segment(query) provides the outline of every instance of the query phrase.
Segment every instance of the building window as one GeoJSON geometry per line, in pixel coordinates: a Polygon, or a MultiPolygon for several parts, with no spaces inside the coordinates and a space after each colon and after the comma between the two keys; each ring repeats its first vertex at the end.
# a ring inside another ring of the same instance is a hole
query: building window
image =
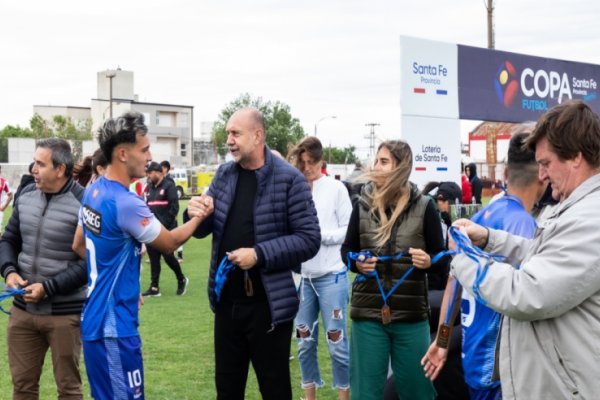
{"type": "Polygon", "coordinates": [[[171,112],[158,111],[157,113],[158,121],[158,126],[165,127],[175,127],[175,113],[171,112]]]}
{"type": "Polygon", "coordinates": [[[189,124],[189,114],[187,113],[179,113],[179,127],[184,128],[188,128],[189,124]]]}

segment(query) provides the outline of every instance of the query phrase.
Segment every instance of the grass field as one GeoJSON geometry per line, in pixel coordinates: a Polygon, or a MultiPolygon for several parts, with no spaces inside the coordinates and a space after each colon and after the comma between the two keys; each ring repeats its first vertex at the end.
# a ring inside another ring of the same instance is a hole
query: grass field
{"type": "MultiPolygon", "coordinates": [[[[143,343],[145,392],[148,400],[202,400],[215,398],[214,377],[213,328],[213,315],[209,308],[206,290],[209,261],[210,238],[199,240],[192,238],[184,247],[185,261],[182,265],[184,273],[190,280],[187,295],[180,297],[175,295],[176,283],[174,274],[163,262],[161,277],[161,298],[146,298],[145,303],[140,312],[140,332],[143,343]]],[[[12,388],[7,362],[6,347],[6,325],[9,317],[0,313],[0,398],[9,399],[12,388]]],[[[320,364],[326,385],[318,393],[319,399],[337,399],[337,393],[331,389],[331,373],[330,364],[321,333],[321,342],[319,353],[320,364]]],[[[51,368],[51,360],[47,357],[43,376],[41,382],[41,400],[56,398],[56,391],[51,368]]],[[[292,353],[296,357],[290,362],[294,400],[301,398],[300,375],[295,340],[292,340],[292,353]]],[[[254,374],[251,368],[246,393],[246,399],[261,399],[254,374]]],[[[143,262],[141,283],[143,291],[148,288],[150,280],[149,263],[143,262]]],[[[85,399],[91,399],[82,359],[82,372],[84,383],[85,399]]],[[[181,201],[181,210],[185,208],[186,201],[181,201]]],[[[5,222],[10,214],[8,208],[5,214],[5,222]]],[[[10,304],[7,300],[3,305],[7,309],[10,304]]]]}

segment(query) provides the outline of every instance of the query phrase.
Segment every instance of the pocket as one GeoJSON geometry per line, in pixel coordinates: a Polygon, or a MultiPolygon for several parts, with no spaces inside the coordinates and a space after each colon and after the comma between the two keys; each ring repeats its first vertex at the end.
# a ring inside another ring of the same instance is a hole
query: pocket
{"type": "Polygon", "coordinates": [[[569,369],[565,362],[564,358],[561,354],[557,347],[554,345],[551,347],[553,348],[552,357],[555,359],[551,361],[557,374],[568,390],[571,394],[576,395],[578,394],[578,390],[575,382],[573,373],[569,369]]]}

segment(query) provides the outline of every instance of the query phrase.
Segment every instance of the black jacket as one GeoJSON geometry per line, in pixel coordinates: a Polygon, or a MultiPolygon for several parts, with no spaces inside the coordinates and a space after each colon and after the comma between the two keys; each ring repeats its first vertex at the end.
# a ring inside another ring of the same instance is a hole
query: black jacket
{"type": "Polygon", "coordinates": [[[156,188],[152,183],[148,182],[148,193],[146,201],[150,209],[153,213],[166,229],[174,229],[177,225],[177,217],[179,210],[179,200],[177,194],[177,190],[172,179],[164,178],[156,188]]]}
{"type": "Polygon", "coordinates": [[[478,204],[482,204],[482,198],[481,200],[482,194],[483,184],[480,179],[477,175],[476,164],[471,163],[466,166],[469,168],[469,173],[468,177],[470,182],[472,186],[472,193],[476,203],[478,204]]]}
{"type": "MultiPolygon", "coordinates": [[[[301,263],[315,256],[319,249],[321,238],[317,214],[309,187],[304,176],[288,163],[272,155],[270,149],[265,146],[265,165],[256,170],[257,186],[256,198],[254,202],[255,248],[258,260],[255,268],[259,269],[271,311],[271,323],[275,325],[293,320],[298,310],[299,298],[292,276],[291,270],[299,272],[301,263]]],[[[211,309],[216,310],[215,277],[219,262],[217,254],[235,193],[239,171],[234,161],[220,165],[207,193],[214,198],[214,213],[204,220],[193,235],[199,239],[212,233],[212,255],[208,290],[211,309]]]]}

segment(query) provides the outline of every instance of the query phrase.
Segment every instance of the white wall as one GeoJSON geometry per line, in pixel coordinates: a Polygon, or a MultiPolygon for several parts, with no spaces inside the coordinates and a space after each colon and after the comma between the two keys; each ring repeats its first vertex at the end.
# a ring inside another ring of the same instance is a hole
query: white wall
{"type": "Polygon", "coordinates": [[[24,163],[28,164],[33,161],[33,157],[35,150],[35,139],[31,138],[8,138],[8,162],[11,164],[15,164],[24,163]]]}

